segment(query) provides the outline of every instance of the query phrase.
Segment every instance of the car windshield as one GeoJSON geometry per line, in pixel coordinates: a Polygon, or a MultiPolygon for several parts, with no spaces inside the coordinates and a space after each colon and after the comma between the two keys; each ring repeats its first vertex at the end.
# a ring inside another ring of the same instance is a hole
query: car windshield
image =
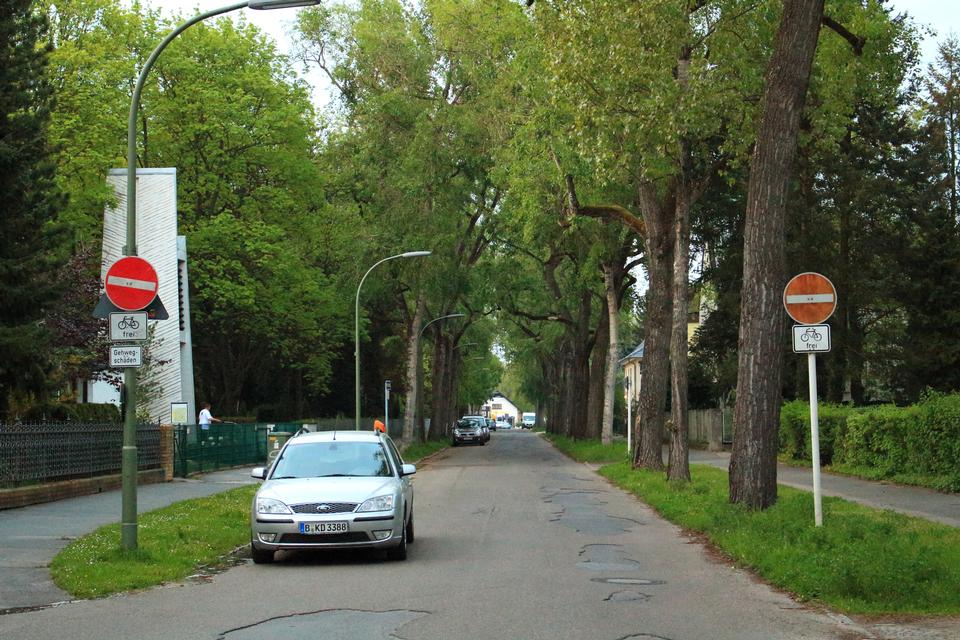
{"type": "Polygon", "coordinates": [[[477,425],[471,420],[467,419],[462,419],[457,422],[457,428],[464,429],[471,429],[476,428],[477,425]]]}
{"type": "Polygon", "coordinates": [[[386,454],[379,442],[333,442],[312,442],[287,446],[272,472],[271,479],[325,477],[389,477],[391,473],[386,454]]]}

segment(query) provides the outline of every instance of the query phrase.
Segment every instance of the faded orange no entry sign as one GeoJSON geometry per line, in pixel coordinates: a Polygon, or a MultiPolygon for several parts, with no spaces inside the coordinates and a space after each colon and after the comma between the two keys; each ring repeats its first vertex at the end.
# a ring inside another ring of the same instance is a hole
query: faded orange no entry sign
{"type": "Polygon", "coordinates": [[[785,287],[783,295],[784,307],[792,319],[801,324],[811,325],[823,323],[834,313],[837,303],[837,295],[835,287],[829,279],[819,273],[807,272],[793,277],[785,287]]]}

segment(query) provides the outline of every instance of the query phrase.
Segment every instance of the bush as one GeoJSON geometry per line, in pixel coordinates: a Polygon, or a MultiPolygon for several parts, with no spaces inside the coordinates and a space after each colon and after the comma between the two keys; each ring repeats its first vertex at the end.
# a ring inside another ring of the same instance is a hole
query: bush
{"type": "Polygon", "coordinates": [[[872,468],[881,477],[892,478],[899,476],[927,476],[935,479],[933,486],[944,490],[960,491],[960,395],[931,394],[924,396],[918,404],[902,408],[889,406],[879,408],[851,417],[838,452],[838,462],[844,466],[872,468]]]}
{"type": "MultiPolygon", "coordinates": [[[[808,402],[794,401],[784,404],[781,409],[779,442],[780,451],[795,460],[812,461],[810,435],[810,408],[808,402]]],[[[854,408],[841,405],[818,403],[820,455],[822,465],[828,465],[834,462],[836,443],[842,442],[847,428],[849,417],[862,413],[863,409],[854,408]]]]}

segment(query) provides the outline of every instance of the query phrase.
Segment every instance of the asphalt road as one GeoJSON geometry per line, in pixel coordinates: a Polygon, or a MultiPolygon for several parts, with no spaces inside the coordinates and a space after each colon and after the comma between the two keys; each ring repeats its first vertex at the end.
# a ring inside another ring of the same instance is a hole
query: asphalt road
{"type": "Polygon", "coordinates": [[[281,554],[276,565],[258,566],[247,561],[220,574],[126,596],[68,603],[40,610],[0,616],[0,639],[212,639],[434,640],[467,639],[714,640],[841,639],[894,637],[939,638],[958,637],[928,627],[922,635],[885,635],[840,616],[806,608],[711,555],[704,547],[580,464],[568,460],[537,435],[526,432],[498,433],[487,446],[453,448],[423,464],[415,477],[416,538],[406,562],[388,562],[371,553],[281,554]]]}

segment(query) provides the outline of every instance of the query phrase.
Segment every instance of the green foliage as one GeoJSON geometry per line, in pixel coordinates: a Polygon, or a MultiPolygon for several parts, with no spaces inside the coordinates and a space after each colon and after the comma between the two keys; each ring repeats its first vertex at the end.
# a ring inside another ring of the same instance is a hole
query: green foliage
{"type": "Polygon", "coordinates": [[[850,416],[837,458],[839,470],[865,468],[871,469],[874,476],[880,478],[897,478],[903,476],[926,476],[929,484],[943,490],[960,491],[960,395],[945,395],[930,393],[916,405],[901,408],[888,406],[850,416]]]}
{"type": "Polygon", "coordinates": [[[776,505],[763,511],[748,511],[729,502],[726,472],[693,464],[691,483],[670,486],[661,473],[631,469],[628,462],[603,467],[599,472],[617,485],[639,496],[665,518],[682,527],[706,534],[708,540],[740,565],[752,569],[769,582],[796,595],[799,599],[819,602],[837,610],[854,613],[957,614],[960,610],[960,532],[955,528],[897,514],[891,511],[879,511],[834,498],[824,498],[824,527],[816,528],[813,521],[813,494],[780,486],[776,505]]]}
{"type": "Polygon", "coordinates": [[[4,0],[0,5],[0,83],[0,191],[3,195],[3,222],[0,226],[0,416],[6,415],[10,401],[36,394],[41,400],[46,396],[51,347],[49,334],[39,321],[59,293],[54,277],[61,257],[57,218],[63,199],[56,185],[56,168],[47,137],[53,89],[46,74],[48,47],[44,46],[47,24],[45,18],[35,12],[33,3],[25,0],[4,0]]]}
{"type": "Polygon", "coordinates": [[[72,542],[57,555],[51,564],[51,573],[55,584],[77,598],[95,598],[183,579],[203,568],[216,567],[225,564],[227,555],[250,541],[249,510],[257,486],[246,486],[208,497],[184,501],[138,516],[138,551],[130,552],[120,549],[120,524],[106,525],[72,542]]]}

